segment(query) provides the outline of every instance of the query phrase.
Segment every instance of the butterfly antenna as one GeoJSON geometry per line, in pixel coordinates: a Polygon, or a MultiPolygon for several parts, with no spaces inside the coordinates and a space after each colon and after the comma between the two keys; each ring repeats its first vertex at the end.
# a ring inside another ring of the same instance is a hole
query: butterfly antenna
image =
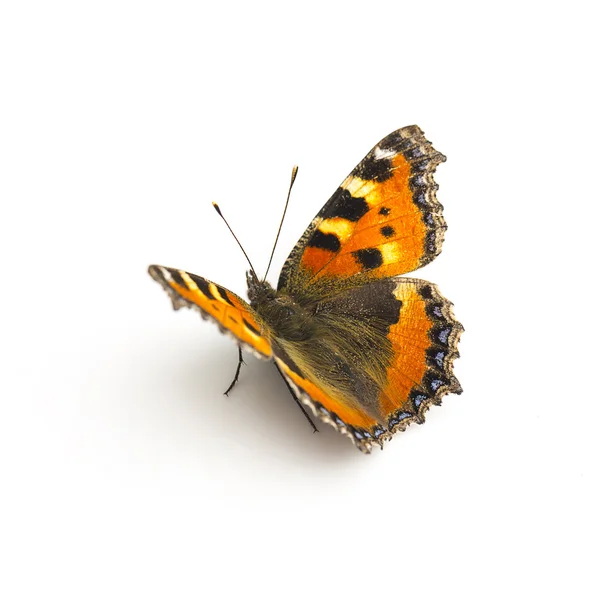
{"type": "Polygon", "coordinates": [[[291,191],[297,175],[298,171],[298,166],[295,165],[292,170],[291,180],[284,209],[275,241],[266,271],[264,276],[263,281],[265,281],[270,268],[271,264],[277,244],[285,217],[287,210],[290,198],[291,191]]]}
{"type": "Polygon", "coordinates": [[[242,251],[248,262],[252,271],[257,279],[258,279],[256,272],[247,254],[241,244],[239,240],[231,228],[229,224],[223,215],[217,203],[215,202],[211,202],[216,211],[223,220],[237,243],[242,251]]]}

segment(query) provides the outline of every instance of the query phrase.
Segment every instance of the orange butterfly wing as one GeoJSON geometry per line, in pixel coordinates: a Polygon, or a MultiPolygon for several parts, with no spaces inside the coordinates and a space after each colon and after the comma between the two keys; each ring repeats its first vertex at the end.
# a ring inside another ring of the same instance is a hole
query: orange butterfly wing
{"type": "MultiPolygon", "coordinates": [[[[350,438],[361,451],[368,453],[375,442],[380,445],[395,432],[403,430],[413,422],[421,423],[428,408],[433,404],[440,404],[443,396],[449,393],[461,393],[462,389],[452,370],[453,360],[458,357],[457,346],[463,327],[452,315],[451,303],[441,295],[436,286],[426,281],[397,277],[392,280],[388,297],[382,294],[381,286],[377,290],[379,306],[393,304],[399,307],[395,323],[390,323],[387,338],[391,346],[391,359],[387,365],[384,384],[378,391],[376,407],[362,405],[352,398],[326,393],[316,382],[315,377],[303,372],[278,346],[274,346],[274,356],[282,371],[304,404],[311,408],[314,414],[350,438]]],[[[360,299],[360,287],[348,292],[348,305],[352,305],[352,295],[360,299]]],[[[323,365],[324,370],[331,365],[323,365]]]]}
{"type": "Polygon", "coordinates": [[[412,271],[430,262],[441,250],[446,225],[442,213],[442,207],[435,197],[437,186],[433,179],[434,170],[446,157],[436,151],[417,126],[408,126],[393,132],[378,143],[343,182],[313,221],[288,258],[281,272],[278,288],[293,293],[312,280],[335,277],[347,278],[364,273],[369,279],[390,277],[412,271]]]}
{"type": "Polygon", "coordinates": [[[256,320],[255,312],[246,302],[230,291],[208,280],[188,272],[156,265],[151,265],[148,270],[150,275],[167,291],[172,300],[174,309],[178,309],[182,307],[195,308],[200,312],[203,318],[210,318],[218,324],[222,332],[230,334],[236,339],[243,349],[248,350],[260,358],[269,359],[272,355],[271,345],[267,337],[261,334],[261,329],[256,320]]]}

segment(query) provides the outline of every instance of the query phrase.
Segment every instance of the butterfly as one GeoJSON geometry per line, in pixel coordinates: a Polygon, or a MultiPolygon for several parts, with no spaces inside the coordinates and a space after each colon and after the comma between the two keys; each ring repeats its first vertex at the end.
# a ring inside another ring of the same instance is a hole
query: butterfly
{"type": "Polygon", "coordinates": [[[452,368],[463,326],[453,317],[452,304],[441,294],[436,285],[423,280],[401,276],[431,262],[440,252],[446,227],[432,175],[445,156],[435,150],[418,126],[407,126],[391,133],[377,144],[339,186],[302,235],[283,266],[276,289],[252,269],[246,273],[249,303],[220,285],[184,270],[151,265],[148,273],[168,291],[175,309],[186,307],[197,309],[203,318],[212,320],[239,345],[239,363],[232,386],[237,381],[244,349],[265,360],[273,360],[298,403],[349,438],[365,454],[414,422],[423,423],[425,412],[449,393],[463,392],[452,368]]]}

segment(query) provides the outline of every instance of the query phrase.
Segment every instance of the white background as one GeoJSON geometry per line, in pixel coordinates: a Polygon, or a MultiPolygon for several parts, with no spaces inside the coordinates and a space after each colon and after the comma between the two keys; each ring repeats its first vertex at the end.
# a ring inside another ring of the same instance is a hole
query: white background
{"type": "Polygon", "coordinates": [[[104,2],[4,2],[0,11],[1,329],[0,504],[1,597],[6,598],[442,598],[598,598],[598,455],[598,164],[597,21],[590,2],[275,2],[104,2]],[[417,275],[438,283],[466,328],[455,369],[465,391],[429,412],[425,426],[415,426],[372,455],[364,456],[325,424],[314,436],[271,365],[250,358],[232,397],[222,397],[237,364],[234,344],[191,311],[172,312],[166,294],[145,274],[148,263],[156,262],[202,274],[243,295],[245,260],[210,205],[217,200],[260,272],[265,267],[280,216],[293,163],[301,167],[270,279],[315,213],[371,146],[393,129],[416,122],[448,160],[436,175],[449,227],[442,255],[417,275]]]}

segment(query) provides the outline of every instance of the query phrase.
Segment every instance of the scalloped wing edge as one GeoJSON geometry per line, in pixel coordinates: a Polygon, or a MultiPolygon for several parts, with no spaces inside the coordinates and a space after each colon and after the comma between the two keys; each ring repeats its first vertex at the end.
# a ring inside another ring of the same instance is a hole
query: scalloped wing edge
{"type": "MultiPolygon", "coordinates": [[[[302,389],[282,370],[284,376],[302,403],[311,410],[314,415],[324,422],[330,425],[338,432],[350,438],[354,445],[363,453],[369,454],[376,443],[383,449],[383,444],[392,439],[394,434],[405,431],[410,424],[421,424],[425,423],[425,414],[432,405],[441,405],[443,397],[452,393],[460,395],[463,390],[458,380],[453,373],[454,360],[460,356],[457,347],[464,328],[460,322],[455,319],[452,309],[453,303],[446,299],[439,291],[436,285],[427,282],[435,296],[435,301],[443,304],[443,316],[451,330],[448,336],[448,351],[444,366],[444,372],[447,376],[448,382],[438,387],[432,396],[427,396],[419,405],[416,413],[412,414],[399,409],[389,414],[387,418],[387,426],[378,425],[369,430],[352,426],[346,423],[335,414],[313,399],[306,391],[302,389]]],[[[285,365],[283,360],[275,356],[275,360],[279,363],[285,365]]],[[[434,370],[428,369],[423,379],[434,370]]],[[[427,394],[421,387],[422,393],[427,394]]]]}

